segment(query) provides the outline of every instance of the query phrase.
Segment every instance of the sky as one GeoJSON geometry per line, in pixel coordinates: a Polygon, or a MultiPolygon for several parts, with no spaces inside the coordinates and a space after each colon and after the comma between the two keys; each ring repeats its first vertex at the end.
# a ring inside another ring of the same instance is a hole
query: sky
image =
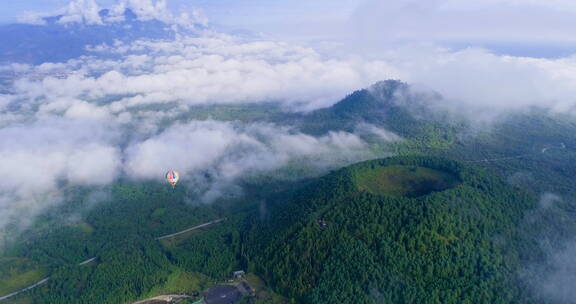
{"type": "MultiPolygon", "coordinates": [[[[407,0],[342,0],[338,1],[322,0],[309,1],[303,0],[279,0],[275,1],[255,0],[168,0],[169,7],[177,12],[201,8],[214,27],[228,31],[244,30],[274,38],[302,43],[334,42],[343,43],[351,50],[360,45],[365,51],[364,55],[392,44],[412,42],[441,44],[453,48],[482,47],[504,54],[535,57],[562,57],[572,54],[576,48],[576,37],[571,33],[576,26],[576,4],[570,0],[435,0],[429,1],[407,0]]],[[[44,12],[57,10],[67,4],[68,0],[29,0],[25,1],[10,1],[4,4],[0,13],[0,23],[15,22],[19,16],[27,12],[44,12]]],[[[116,0],[96,0],[103,7],[113,5],[116,0]]]]}

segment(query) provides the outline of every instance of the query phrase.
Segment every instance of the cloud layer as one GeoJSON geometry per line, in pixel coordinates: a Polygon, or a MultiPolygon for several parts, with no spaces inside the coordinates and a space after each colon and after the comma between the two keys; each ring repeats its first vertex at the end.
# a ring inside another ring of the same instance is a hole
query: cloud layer
{"type": "Polygon", "coordinates": [[[47,208],[60,202],[58,198],[63,186],[105,186],[122,177],[134,180],[153,180],[162,181],[164,172],[175,168],[182,173],[182,184],[189,185],[200,201],[211,202],[225,194],[240,194],[236,183],[246,177],[264,175],[287,166],[291,161],[298,160],[300,164],[322,171],[339,165],[374,157],[360,137],[354,134],[338,132],[316,137],[296,132],[288,128],[269,124],[210,121],[194,121],[183,124],[176,123],[162,131],[150,134],[144,139],[135,139],[129,128],[120,125],[82,119],[40,119],[33,123],[17,124],[0,129],[0,173],[7,177],[0,182],[0,231],[6,225],[17,219],[20,224],[26,225],[37,215],[47,208]]]}
{"type": "Polygon", "coordinates": [[[30,223],[42,210],[59,202],[59,190],[66,185],[88,185],[92,186],[107,185],[115,180],[121,169],[121,159],[120,150],[117,146],[118,133],[107,127],[89,122],[51,119],[29,123],[14,124],[0,129],[0,174],[6,177],[0,183],[0,239],[5,225],[12,223],[24,226],[30,223]]]}
{"type": "Polygon", "coordinates": [[[395,40],[426,41],[514,41],[539,41],[543,42],[560,41],[575,41],[569,31],[574,25],[574,15],[576,11],[576,7],[573,2],[564,0],[554,1],[536,0],[532,1],[500,0],[477,1],[445,0],[422,1],[412,0],[389,1],[369,0],[358,7],[352,19],[358,27],[359,33],[365,33],[365,38],[391,41],[395,40]]]}
{"type": "MultiPolygon", "coordinates": [[[[491,114],[534,107],[543,107],[559,112],[573,112],[576,106],[576,57],[553,59],[508,56],[498,55],[484,49],[472,48],[455,51],[434,46],[412,46],[389,49],[374,60],[352,56],[327,58],[313,49],[272,41],[247,41],[226,35],[206,32],[202,37],[182,37],[174,41],[138,41],[131,44],[102,45],[91,48],[98,54],[119,56],[116,60],[99,57],[86,57],[63,64],[45,64],[34,67],[24,67],[30,77],[22,77],[12,88],[13,94],[0,96],[0,107],[16,103],[23,107],[39,107],[36,115],[63,114],[68,117],[103,119],[113,117],[126,121],[134,116],[135,110],[156,105],[178,105],[180,112],[194,105],[266,102],[279,102],[292,109],[306,111],[332,105],[348,93],[383,79],[402,79],[422,89],[437,91],[445,97],[444,107],[473,114],[485,112],[491,114]],[[53,76],[64,71],[66,76],[53,76]]],[[[0,123],[16,119],[15,113],[0,115],[0,123]]],[[[21,65],[13,68],[23,69],[21,65]]]]}
{"type": "MultiPolygon", "coordinates": [[[[46,63],[38,66],[12,65],[3,67],[19,77],[0,98],[0,149],[2,173],[17,172],[12,179],[0,183],[1,207],[5,218],[0,221],[0,228],[11,218],[24,215],[31,217],[57,201],[53,197],[42,199],[48,192],[56,195],[63,185],[79,185],[96,186],[109,184],[120,178],[161,180],[164,172],[172,168],[183,172],[183,182],[193,184],[202,201],[213,201],[231,189],[238,191],[234,184],[242,178],[278,170],[296,160],[322,170],[373,156],[359,135],[348,133],[332,133],[319,137],[303,134],[288,127],[270,124],[187,120],[198,105],[233,104],[277,102],[292,110],[308,110],[330,105],[349,92],[379,80],[390,69],[385,63],[324,58],[311,49],[270,41],[244,41],[227,35],[208,33],[201,37],[182,37],[172,41],[140,41],[130,44],[103,45],[94,47],[97,56],[79,58],[65,63],[46,63]]],[[[361,133],[377,133],[385,140],[398,139],[384,130],[365,128],[361,133]]]]}
{"type": "Polygon", "coordinates": [[[200,10],[193,9],[188,12],[183,12],[178,15],[173,14],[169,9],[167,0],[118,0],[115,5],[108,7],[101,7],[96,0],[71,0],[68,5],[54,12],[44,13],[27,12],[18,17],[19,22],[40,25],[46,24],[45,18],[52,17],[58,17],[56,22],[61,24],[76,23],[91,25],[103,25],[125,21],[126,17],[125,14],[126,10],[131,10],[136,16],[139,21],[144,21],[157,20],[165,23],[169,25],[178,25],[188,27],[192,27],[196,24],[207,25],[208,20],[200,10]],[[107,14],[100,14],[103,9],[107,9],[107,14]]]}
{"type": "MultiPolygon", "coordinates": [[[[207,30],[200,37],[182,37],[169,41],[141,41],[91,46],[92,56],[81,57],[64,63],[45,63],[37,66],[17,64],[2,67],[2,73],[15,76],[15,80],[4,85],[4,94],[0,94],[0,142],[0,166],[3,174],[12,174],[13,178],[0,183],[0,208],[4,217],[0,221],[0,229],[12,219],[23,216],[30,218],[57,202],[56,198],[62,187],[79,185],[96,186],[111,184],[119,178],[161,180],[165,170],[174,169],[183,172],[183,183],[193,184],[201,201],[211,202],[231,190],[238,192],[235,183],[243,178],[277,171],[296,162],[320,170],[373,157],[359,134],[376,133],[384,140],[397,138],[383,130],[366,127],[358,134],[335,132],[318,137],[303,134],[289,127],[271,124],[189,120],[197,106],[275,102],[290,110],[309,110],[330,105],[355,89],[364,87],[383,78],[392,78],[395,72],[383,62],[368,62],[356,59],[346,60],[324,57],[312,49],[273,41],[248,41],[207,30]]],[[[80,12],[92,3],[84,2],[80,12]]]]}
{"type": "MultiPolygon", "coordinates": [[[[244,39],[206,30],[193,37],[179,37],[170,41],[141,41],[90,46],[88,55],[63,63],[46,63],[38,66],[12,65],[2,67],[2,73],[11,73],[18,79],[5,85],[0,96],[0,165],[0,172],[14,177],[0,182],[0,208],[5,219],[0,219],[0,226],[31,203],[46,207],[45,194],[58,192],[62,185],[96,185],[109,184],[121,176],[136,179],[160,178],[167,169],[179,169],[201,188],[206,201],[212,200],[237,179],[254,173],[276,170],[299,159],[326,159],[318,166],[329,166],[370,157],[359,134],[369,131],[386,140],[398,140],[394,134],[360,124],[357,133],[333,133],[320,137],[313,137],[283,126],[264,124],[181,120],[199,105],[277,102],[289,111],[306,111],[332,105],[347,94],[381,80],[393,78],[407,81],[422,89],[439,91],[445,98],[438,107],[476,117],[485,112],[487,116],[537,106],[560,112],[573,112],[576,106],[576,57],[548,59],[496,55],[488,50],[475,48],[453,50],[431,45],[410,45],[382,50],[369,58],[328,48],[321,52],[314,49],[277,41],[244,39]]],[[[129,6],[141,19],[152,18],[176,23],[174,15],[168,15],[165,1],[120,1],[107,18],[94,14],[100,9],[93,0],[71,2],[65,13],[65,21],[97,24],[115,21],[111,18],[129,6]]],[[[427,14],[428,10],[448,9],[444,5],[456,6],[456,2],[438,1],[426,4],[404,1],[390,9],[413,8],[412,14],[427,14]]]]}
{"type": "Polygon", "coordinates": [[[343,132],[334,132],[320,137],[316,137],[292,131],[288,128],[267,124],[244,124],[214,121],[197,121],[186,124],[178,124],[157,135],[130,146],[126,150],[125,170],[128,175],[136,178],[157,179],[159,173],[175,168],[187,173],[181,182],[190,184],[203,196],[203,200],[209,202],[222,195],[223,189],[232,188],[237,180],[244,177],[253,176],[283,168],[292,161],[299,160],[300,164],[321,171],[342,164],[374,157],[367,149],[366,145],[357,135],[343,132]]]}
{"type": "Polygon", "coordinates": [[[341,60],[324,58],[313,50],[279,42],[267,41],[246,42],[230,36],[211,33],[199,38],[182,38],[175,41],[150,42],[142,41],[127,45],[120,43],[113,46],[102,45],[92,48],[102,54],[115,54],[121,56],[121,60],[106,60],[87,58],[61,65],[45,64],[34,68],[30,73],[50,75],[50,71],[67,70],[68,78],[47,77],[41,81],[23,79],[14,85],[18,97],[27,100],[42,100],[43,105],[54,100],[104,99],[121,96],[102,109],[116,113],[143,105],[178,102],[184,105],[278,101],[291,105],[301,104],[307,110],[331,105],[343,96],[355,89],[363,87],[382,79],[393,78],[398,74],[384,62],[356,60],[341,60]]]}
{"type": "Polygon", "coordinates": [[[573,112],[576,108],[576,100],[572,97],[576,92],[576,57],[552,59],[507,56],[497,55],[487,50],[473,48],[456,51],[434,47],[426,47],[419,50],[413,49],[402,51],[391,51],[388,55],[390,65],[400,71],[408,82],[423,87],[440,92],[445,98],[450,108],[456,108],[460,111],[471,112],[485,111],[494,113],[511,110],[521,110],[531,107],[543,107],[559,112],[573,112]]]}

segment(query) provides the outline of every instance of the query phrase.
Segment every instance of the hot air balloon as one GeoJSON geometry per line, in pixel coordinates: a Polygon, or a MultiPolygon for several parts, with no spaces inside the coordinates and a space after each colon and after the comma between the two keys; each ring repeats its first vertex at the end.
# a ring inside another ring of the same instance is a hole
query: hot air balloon
{"type": "Polygon", "coordinates": [[[174,187],[175,187],[179,180],[180,176],[179,172],[170,170],[172,171],[170,171],[167,172],[165,177],[166,177],[167,182],[174,187]]]}

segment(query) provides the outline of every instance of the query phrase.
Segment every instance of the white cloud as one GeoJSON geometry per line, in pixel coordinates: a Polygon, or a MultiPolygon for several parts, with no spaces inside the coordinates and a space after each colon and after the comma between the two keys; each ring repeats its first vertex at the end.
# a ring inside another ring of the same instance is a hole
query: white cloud
{"type": "MultiPolygon", "coordinates": [[[[389,49],[374,59],[354,57],[329,58],[310,49],[274,41],[246,41],[212,32],[199,37],[157,42],[143,41],[99,48],[106,54],[112,53],[121,56],[119,60],[88,58],[69,62],[68,69],[74,70],[64,79],[49,77],[41,81],[21,80],[15,84],[17,98],[43,103],[44,107],[67,100],[82,100],[97,105],[79,104],[68,114],[81,115],[80,111],[93,116],[120,115],[146,105],[174,103],[188,105],[276,101],[298,110],[309,110],[331,105],[353,90],[364,87],[383,79],[401,79],[419,87],[437,91],[446,97],[445,106],[475,115],[486,112],[487,116],[499,112],[535,106],[545,107],[559,112],[574,111],[576,104],[576,60],[572,57],[553,59],[521,57],[498,55],[484,49],[472,48],[456,51],[431,45],[414,45],[389,49]],[[98,100],[110,100],[104,104],[98,100]]],[[[61,66],[43,66],[37,71],[62,70],[61,66]]]]}
{"type": "Polygon", "coordinates": [[[49,17],[53,15],[50,13],[41,13],[35,12],[27,11],[17,16],[17,21],[20,23],[36,25],[45,25],[47,24],[45,20],[43,20],[47,17],[49,17]]]}
{"type": "Polygon", "coordinates": [[[115,4],[110,7],[101,7],[96,0],[70,0],[68,5],[60,9],[53,12],[46,13],[26,12],[17,17],[19,22],[40,25],[46,25],[45,18],[59,16],[57,23],[63,24],[76,23],[94,25],[102,25],[125,21],[125,13],[128,8],[134,13],[139,21],[146,21],[157,20],[165,23],[169,25],[175,25],[192,28],[197,24],[205,26],[208,24],[208,19],[200,9],[196,8],[192,9],[188,12],[184,11],[178,14],[174,14],[168,8],[168,0],[118,0],[115,4]],[[108,14],[104,16],[99,13],[104,9],[108,9],[108,14]]]}
{"type": "Polygon", "coordinates": [[[576,303],[576,290],[574,290],[574,283],[576,279],[576,266],[574,263],[574,257],[576,253],[576,242],[572,240],[565,243],[563,248],[554,250],[547,248],[544,249],[547,257],[545,263],[532,268],[523,275],[530,275],[525,279],[528,279],[534,290],[537,296],[551,303],[576,303]]]}
{"type": "Polygon", "coordinates": [[[545,193],[541,195],[539,202],[539,207],[545,209],[553,207],[556,203],[562,202],[562,198],[559,196],[555,194],[551,193],[545,193]]]}
{"type": "Polygon", "coordinates": [[[370,124],[362,123],[356,127],[355,133],[362,134],[374,135],[387,142],[395,142],[400,141],[403,139],[401,137],[396,134],[392,132],[375,126],[370,124]]]}
{"type": "Polygon", "coordinates": [[[160,172],[176,169],[186,174],[194,175],[209,172],[216,174],[225,181],[233,181],[248,172],[265,172],[281,168],[294,159],[324,156],[324,160],[310,166],[330,166],[348,157],[359,159],[366,156],[365,144],[358,136],[348,133],[330,133],[325,136],[318,137],[292,132],[287,128],[264,124],[254,124],[248,125],[214,121],[197,121],[182,125],[176,125],[157,135],[128,147],[126,154],[126,170],[129,175],[138,178],[161,178],[160,172]]]}
{"type": "Polygon", "coordinates": [[[0,231],[7,224],[15,220],[20,226],[30,223],[37,214],[59,202],[59,195],[62,184],[95,186],[109,184],[116,179],[121,169],[121,154],[117,144],[117,134],[109,128],[95,123],[60,119],[42,121],[31,123],[16,124],[0,129],[0,174],[6,177],[0,181],[0,231]]]}
{"type": "MultiPolygon", "coordinates": [[[[168,8],[167,4],[167,0],[119,0],[117,4],[111,8],[112,14],[113,15],[119,16],[123,15],[126,9],[130,9],[138,16],[139,20],[145,21],[154,20],[159,20],[168,23],[174,23],[175,19],[176,19],[168,8]]],[[[186,23],[191,20],[185,20],[186,23]]]]}
{"type": "MultiPolygon", "coordinates": [[[[343,86],[349,77],[361,84],[362,73],[356,70],[356,62],[325,60],[311,50],[270,42],[246,43],[225,37],[148,44],[150,55],[134,55],[131,51],[119,61],[107,61],[94,58],[82,58],[63,65],[46,64],[26,69],[28,74],[16,83],[11,94],[0,96],[0,119],[4,126],[0,128],[0,173],[9,174],[12,178],[0,183],[0,198],[6,219],[0,221],[0,229],[11,217],[22,216],[32,219],[35,214],[56,203],[61,184],[94,186],[110,184],[121,175],[136,179],[161,179],[164,172],[170,169],[181,170],[205,201],[212,201],[232,189],[237,192],[236,181],[246,175],[261,174],[279,169],[297,159],[315,159],[309,164],[321,170],[332,166],[370,157],[362,140],[355,135],[347,133],[331,133],[321,137],[314,137],[273,125],[227,123],[214,121],[179,124],[169,122],[175,117],[190,110],[189,105],[277,100],[288,103],[304,101],[314,91],[319,100],[331,102],[335,85],[343,86]],[[147,104],[163,104],[177,102],[166,107],[141,108],[147,104]],[[63,72],[67,77],[51,76],[63,72]],[[293,99],[291,91],[299,97],[293,99]]],[[[338,88],[345,95],[351,88],[338,88]]],[[[135,46],[147,44],[139,41],[135,46]]]]}
{"type": "Polygon", "coordinates": [[[110,120],[110,115],[106,109],[101,107],[96,106],[87,102],[81,101],[74,104],[67,108],[64,117],[76,119],[81,119],[92,120],[90,119],[99,120],[110,120]]]}
{"type": "Polygon", "coordinates": [[[419,42],[425,41],[438,43],[447,42],[467,42],[471,43],[496,42],[508,43],[512,42],[555,43],[576,42],[570,30],[575,26],[574,17],[576,13],[576,5],[571,1],[556,1],[536,0],[532,1],[502,0],[477,1],[471,0],[441,0],[427,1],[407,0],[389,1],[369,0],[358,6],[350,21],[351,34],[356,37],[354,41],[364,46],[368,43],[419,42]]]}
{"type": "Polygon", "coordinates": [[[193,185],[192,189],[206,202],[210,202],[227,193],[238,192],[237,182],[245,176],[265,174],[280,169],[295,159],[306,162],[309,166],[322,170],[341,164],[373,157],[358,136],[347,133],[331,133],[321,137],[316,137],[294,132],[287,128],[268,124],[245,124],[214,121],[198,121],[170,126],[165,130],[142,139],[127,131],[123,125],[108,121],[56,118],[47,116],[32,123],[14,125],[0,129],[0,173],[7,178],[0,180],[0,231],[8,224],[17,219],[19,224],[26,225],[47,208],[59,203],[62,186],[104,186],[112,183],[121,176],[137,180],[148,179],[162,181],[164,172],[170,169],[176,169],[182,172],[182,183],[193,185]],[[121,148],[122,142],[127,147],[121,148]]]}
{"type": "Polygon", "coordinates": [[[184,38],[171,42],[140,42],[108,48],[107,52],[121,52],[126,55],[122,60],[114,62],[89,59],[77,73],[64,79],[48,78],[41,82],[19,81],[15,88],[29,99],[63,97],[77,99],[88,97],[94,99],[123,95],[127,97],[118,99],[109,106],[115,113],[146,104],[177,102],[188,104],[241,103],[248,102],[279,101],[289,104],[301,104],[305,110],[330,105],[351,91],[385,78],[395,77],[397,73],[383,62],[376,61],[324,59],[314,50],[277,42],[245,42],[229,36],[211,34],[200,38],[184,38]],[[144,52],[148,55],[137,54],[144,52]]]}
{"type": "MultiPolygon", "coordinates": [[[[452,50],[428,46],[389,49],[376,59],[352,57],[329,58],[311,49],[273,41],[247,41],[215,33],[206,33],[200,37],[179,38],[174,41],[140,41],[130,44],[119,43],[98,47],[104,55],[115,54],[117,59],[85,57],[62,64],[46,64],[39,66],[14,66],[9,68],[29,76],[16,82],[10,94],[0,96],[0,134],[7,138],[28,138],[28,144],[20,146],[4,160],[16,165],[1,167],[22,172],[24,177],[33,177],[34,183],[23,183],[19,176],[0,186],[11,197],[17,193],[49,193],[57,190],[58,180],[78,184],[111,182],[122,171],[132,178],[159,178],[161,172],[174,168],[190,174],[190,180],[201,184],[207,200],[213,200],[238,178],[256,172],[275,170],[297,159],[324,156],[338,150],[340,155],[328,163],[341,164],[368,156],[362,151],[363,143],[355,134],[331,133],[322,137],[315,137],[268,125],[240,125],[218,122],[196,122],[172,125],[171,121],[195,105],[276,101],[294,109],[307,110],[330,105],[352,91],[382,79],[397,78],[441,93],[447,97],[441,106],[477,117],[483,112],[491,114],[539,106],[562,112],[575,110],[576,62],[572,57],[557,59],[540,59],[497,55],[482,49],[452,50]],[[103,159],[101,167],[73,169],[77,164],[88,163],[91,158],[103,159]],[[130,139],[123,151],[115,140],[119,134],[130,139]],[[66,119],[67,127],[50,125],[57,119],[66,119]],[[208,172],[213,180],[207,181],[200,172],[208,172]],[[112,137],[87,135],[97,131],[112,137]],[[30,126],[16,125],[23,121],[31,122],[30,126]],[[105,128],[94,128],[97,124],[109,126],[105,128]],[[49,132],[48,136],[38,136],[42,132],[49,132]],[[48,144],[43,138],[54,138],[48,144]]],[[[395,135],[368,125],[358,126],[357,134],[371,134],[388,141],[400,139],[395,135]]]]}
{"type": "Polygon", "coordinates": [[[95,24],[104,24],[99,14],[101,9],[95,0],[72,0],[68,5],[64,12],[62,17],[57,21],[64,24],[74,22],[78,23],[95,24]]]}
{"type": "Polygon", "coordinates": [[[58,181],[72,176],[75,181],[92,179],[94,184],[105,184],[113,181],[118,172],[120,163],[119,152],[115,145],[117,134],[108,128],[95,123],[61,119],[60,121],[52,120],[42,121],[30,124],[15,125],[0,129],[0,173],[10,177],[0,182],[0,192],[6,192],[24,196],[30,192],[42,192],[56,190],[58,181]]]}
{"type": "Polygon", "coordinates": [[[80,148],[75,151],[69,156],[68,161],[67,180],[73,184],[80,185],[106,185],[112,183],[117,176],[120,165],[120,155],[118,148],[99,144],[91,144],[80,148]]]}
{"type": "Polygon", "coordinates": [[[152,138],[128,148],[127,171],[131,176],[149,178],[160,178],[159,172],[165,172],[172,169],[177,169],[183,172],[189,172],[210,167],[213,162],[224,154],[226,150],[236,139],[236,133],[228,126],[214,122],[210,123],[197,122],[186,126],[176,125],[158,136],[152,138]]]}
{"type": "Polygon", "coordinates": [[[573,97],[576,93],[576,56],[557,59],[534,58],[497,55],[487,50],[470,48],[458,51],[428,46],[415,46],[389,50],[381,59],[399,71],[400,77],[415,87],[438,92],[444,96],[443,104],[438,105],[445,110],[452,110],[462,114],[468,114],[468,117],[493,116],[504,112],[522,110],[532,107],[546,108],[556,112],[574,112],[576,108],[576,101],[573,97]]]}

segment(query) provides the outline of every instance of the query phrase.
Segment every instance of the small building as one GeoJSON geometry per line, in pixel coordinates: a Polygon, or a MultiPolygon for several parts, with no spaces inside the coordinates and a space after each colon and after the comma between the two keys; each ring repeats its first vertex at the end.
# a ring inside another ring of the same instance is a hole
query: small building
{"type": "Polygon", "coordinates": [[[237,279],[240,278],[244,277],[245,273],[245,271],[241,270],[237,271],[234,271],[233,274],[233,278],[237,279]]]}

